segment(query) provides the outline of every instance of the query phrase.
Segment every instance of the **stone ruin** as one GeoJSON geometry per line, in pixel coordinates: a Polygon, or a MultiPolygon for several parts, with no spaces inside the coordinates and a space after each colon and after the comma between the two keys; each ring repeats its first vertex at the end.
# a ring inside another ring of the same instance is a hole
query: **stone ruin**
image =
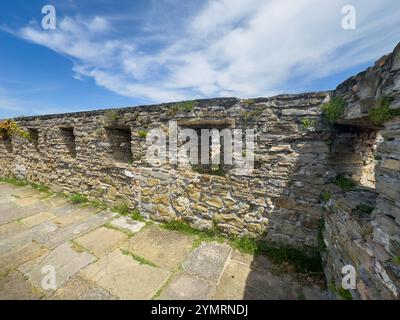
{"type": "Polygon", "coordinates": [[[400,44],[393,52],[379,59],[375,65],[345,81],[332,91],[281,95],[273,97],[243,100],[235,98],[223,98],[194,101],[182,108],[173,103],[117,109],[17,118],[16,122],[31,135],[30,141],[15,137],[0,140],[0,176],[13,176],[49,186],[54,192],[79,193],[92,200],[100,199],[111,206],[124,204],[137,209],[146,217],[158,221],[182,220],[199,229],[208,229],[215,226],[225,234],[258,238],[299,247],[316,247],[322,238],[326,248],[323,254],[327,282],[339,285],[343,276],[341,272],[343,265],[353,265],[357,271],[356,295],[363,299],[399,299],[400,285],[400,116],[390,117],[381,125],[372,124],[368,115],[375,108],[382,97],[390,97],[390,110],[400,110],[400,44]],[[154,167],[144,160],[147,147],[146,132],[156,128],[167,132],[169,120],[177,120],[178,130],[186,128],[200,129],[214,127],[220,130],[226,128],[255,129],[255,167],[251,175],[238,175],[222,163],[223,174],[215,175],[189,165],[165,165],[154,167]],[[324,122],[322,106],[333,97],[341,97],[346,105],[344,113],[332,126],[324,122]],[[345,191],[334,182],[338,176],[351,178],[356,185],[345,191]]]}

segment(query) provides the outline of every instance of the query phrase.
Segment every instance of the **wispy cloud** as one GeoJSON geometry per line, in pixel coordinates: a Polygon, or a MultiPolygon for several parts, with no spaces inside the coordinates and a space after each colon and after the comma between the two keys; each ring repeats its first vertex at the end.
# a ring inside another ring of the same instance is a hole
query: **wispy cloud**
{"type": "MultiPolygon", "coordinates": [[[[159,25],[152,29],[147,26],[142,26],[149,36],[143,38],[143,34],[120,34],[115,19],[110,19],[104,14],[90,17],[70,16],[62,18],[56,31],[44,31],[37,25],[30,24],[15,32],[19,37],[46,47],[74,60],[73,70],[77,79],[92,78],[100,86],[124,96],[133,97],[153,102],[177,100],[197,97],[230,96],[264,96],[286,91],[301,90],[302,85],[372,60],[389,51],[398,40],[400,15],[398,0],[370,1],[352,0],[357,12],[357,29],[349,31],[343,30],[340,23],[342,18],[341,9],[349,1],[291,0],[210,0],[198,10],[190,12],[185,17],[171,16],[175,23],[164,28],[169,34],[163,34],[163,19],[159,20],[159,25]]],[[[154,2],[155,6],[163,6],[165,2],[154,2]]],[[[160,12],[163,8],[159,7],[154,12],[160,12]]]]}

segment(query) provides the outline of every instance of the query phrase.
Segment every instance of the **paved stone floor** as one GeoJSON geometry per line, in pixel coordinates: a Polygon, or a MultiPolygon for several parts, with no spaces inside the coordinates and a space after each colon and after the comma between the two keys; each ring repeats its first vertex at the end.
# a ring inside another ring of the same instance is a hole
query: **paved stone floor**
{"type": "Polygon", "coordinates": [[[304,285],[293,275],[276,272],[276,268],[265,257],[259,256],[255,257],[235,251],[228,244],[206,243],[194,248],[194,239],[175,231],[166,230],[155,224],[146,224],[129,219],[110,212],[68,203],[67,199],[55,196],[49,196],[27,187],[18,187],[0,182],[0,299],[327,299],[326,293],[316,285],[304,285]],[[51,274],[55,274],[56,290],[48,289],[51,274]]]}

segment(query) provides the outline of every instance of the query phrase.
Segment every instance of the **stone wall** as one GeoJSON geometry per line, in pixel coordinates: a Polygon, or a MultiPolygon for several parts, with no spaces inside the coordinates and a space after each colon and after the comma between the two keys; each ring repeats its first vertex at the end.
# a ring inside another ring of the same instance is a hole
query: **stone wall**
{"type": "Polygon", "coordinates": [[[99,198],[111,205],[126,203],[132,208],[137,207],[144,216],[160,221],[183,220],[200,229],[212,228],[214,224],[225,233],[230,234],[255,237],[267,232],[266,237],[272,240],[298,245],[315,245],[319,223],[323,213],[320,195],[327,169],[329,128],[322,124],[320,106],[328,98],[329,92],[321,92],[248,100],[241,100],[234,98],[196,101],[193,110],[184,111],[171,104],[128,108],[111,111],[100,111],[33,117],[16,119],[25,130],[37,130],[37,143],[12,137],[13,152],[3,143],[0,155],[1,175],[13,175],[50,186],[56,192],[79,193],[91,199],[99,198]],[[178,120],[179,130],[187,127],[206,128],[213,127],[243,129],[250,128],[255,129],[255,169],[251,175],[243,176],[228,170],[224,176],[201,174],[188,165],[168,165],[153,167],[147,163],[145,157],[147,149],[145,133],[154,127],[168,132],[169,120],[178,120]],[[304,119],[310,120],[313,125],[305,126],[304,119]]]}
{"type": "Polygon", "coordinates": [[[400,117],[393,117],[381,126],[373,125],[368,117],[369,110],[376,108],[381,97],[388,96],[394,98],[389,108],[400,109],[400,45],[394,52],[378,60],[374,66],[342,83],[332,92],[307,93],[246,100],[226,98],[195,101],[183,108],[176,104],[166,104],[100,111],[20,118],[16,120],[22,128],[30,131],[33,138],[30,142],[16,137],[0,141],[0,176],[11,175],[50,186],[54,192],[79,193],[93,200],[100,199],[112,206],[123,204],[139,209],[142,215],[157,221],[183,220],[200,229],[208,229],[215,226],[227,234],[256,237],[262,236],[270,240],[300,246],[317,246],[320,221],[324,218],[325,270],[328,281],[339,287],[343,276],[341,270],[344,265],[353,265],[357,273],[357,288],[351,291],[355,298],[370,299],[399,298],[400,283],[400,117]],[[151,128],[169,132],[169,120],[178,121],[178,131],[186,128],[255,129],[255,171],[243,177],[224,165],[224,175],[201,173],[194,167],[185,164],[152,166],[146,161],[147,144],[145,135],[151,128]],[[345,114],[331,127],[323,123],[321,105],[333,96],[341,96],[346,102],[345,114]],[[337,175],[349,176],[358,185],[346,193],[333,183],[337,175]],[[321,201],[322,193],[331,195],[329,200],[321,201]]]}
{"type": "Polygon", "coordinates": [[[355,267],[357,278],[357,288],[351,291],[354,298],[369,299],[398,299],[400,291],[400,148],[400,116],[394,116],[381,126],[373,125],[368,116],[369,110],[379,107],[379,99],[386,96],[393,98],[390,109],[400,109],[400,44],[392,53],[379,59],[374,66],[340,84],[334,94],[343,97],[347,104],[345,115],[337,121],[340,125],[352,129],[347,132],[336,131],[337,147],[341,152],[333,168],[358,180],[361,185],[346,193],[335,185],[325,187],[331,192],[331,198],[328,202],[325,217],[326,269],[327,280],[335,283],[336,288],[340,285],[343,276],[341,272],[343,266],[350,265],[355,267]],[[375,184],[369,177],[373,167],[375,172],[375,184]],[[365,205],[374,209],[369,213],[365,205]],[[347,135],[351,140],[343,139],[343,135],[347,135]],[[353,166],[356,170],[347,170],[353,166]],[[346,154],[353,147],[353,152],[346,154]],[[374,164],[370,155],[373,154],[374,164]],[[376,140],[375,146],[371,141],[376,140]],[[358,178],[364,174],[365,178],[358,178]]]}

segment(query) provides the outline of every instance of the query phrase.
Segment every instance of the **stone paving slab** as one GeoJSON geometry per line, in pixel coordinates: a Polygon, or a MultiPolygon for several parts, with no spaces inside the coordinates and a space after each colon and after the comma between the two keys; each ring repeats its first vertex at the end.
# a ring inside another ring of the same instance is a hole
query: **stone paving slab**
{"type": "Polygon", "coordinates": [[[48,243],[49,236],[57,230],[57,226],[53,223],[49,222],[44,223],[40,224],[25,230],[20,231],[0,240],[0,254],[14,250],[17,248],[30,243],[34,241],[38,242],[42,244],[48,243]]]}
{"type": "Polygon", "coordinates": [[[44,299],[53,300],[115,300],[115,298],[106,290],[98,286],[92,282],[82,278],[83,277],[75,276],[69,280],[60,288],[44,299]]]}
{"type": "Polygon", "coordinates": [[[273,266],[264,256],[254,256],[235,253],[229,262],[218,286],[214,298],[218,300],[244,300],[294,300],[303,297],[307,299],[326,299],[325,292],[317,286],[308,287],[301,284],[293,275],[285,274],[272,270],[273,266]]]}
{"type": "Polygon", "coordinates": [[[10,235],[18,232],[23,230],[27,228],[27,226],[18,221],[13,221],[11,222],[0,226],[0,239],[1,239],[10,235]]]}
{"type": "Polygon", "coordinates": [[[214,243],[205,243],[192,252],[191,253],[188,258],[183,265],[183,269],[189,273],[202,277],[208,280],[213,282],[218,283],[224,271],[227,262],[230,256],[232,250],[230,246],[226,244],[214,243]]]}
{"type": "Polygon", "coordinates": [[[0,300],[35,300],[40,299],[42,295],[39,291],[32,287],[30,283],[22,274],[17,271],[12,271],[7,275],[1,278],[0,279],[0,300]]]}
{"type": "Polygon", "coordinates": [[[208,281],[202,278],[189,274],[185,272],[181,272],[175,276],[163,291],[160,297],[160,300],[206,300],[211,298],[215,294],[216,288],[216,284],[208,281]]]}
{"type": "Polygon", "coordinates": [[[35,242],[30,242],[19,247],[15,247],[14,250],[4,253],[0,255],[0,275],[18,267],[23,264],[27,263],[28,261],[36,259],[48,253],[47,249],[41,245],[35,242]]]}
{"type": "Polygon", "coordinates": [[[167,270],[163,268],[158,268],[145,264],[141,264],[128,255],[123,255],[119,249],[105,256],[96,262],[83,269],[79,274],[84,278],[94,282],[109,291],[111,294],[119,299],[151,299],[168,279],[171,273],[167,270]]]}
{"type": "Polygon", "coordinates": [[[56,248],[44,257],[41,257],[33,261],[30,261],[18,268],[20,272],[26,275],[34,285],[35,287],[40,288],[42,287],[41,283],[44,276],[42,272],[44,266],[53,266],[56,273],[56,284],[57,288],[61,287],[64,283],[84,267],[96,260],[94,256],[86,252],[78,252],[73,249],[71,244],[65,243],[56,248]]]}
{"type": "Polygon", "coordinates": [[[26,207],[34,205],[34,204],[41,203],[40,199],[38,198],[31,197],[27,198],[17,198],[12,201],[12,203],[16,204],[19,207],[26,207]]]}
{"type": "Polygon", "coordinates": [[[78,211],[75,207],[75,211],[64,215],[54,215],[56,216],[53,220],[53,222],[62,228],[67,226],[70,225],[83,222],[93,215],[92,213],[88,212],[81,212],[79,209],[78,211]]]}
{"type": "Polygon", "coordinates": [[[111,221],[111,225],[114,227],[125,230],[129,231],[131,233],[136,233],[140,231],[145,225],[145,223],[144,222],[136,221],[130,218],[125,216],[121,216],[111,221]]]}
{"type": "Polygon", "coordinates": [[[112,251],[116,249],[124,243],[128,239],[128,235],[120,231],[114,229],[110,229],[105,227],[101,227],[84,235],[74,240],[75,243],[86,249],[92,253],[99,258],[112,251]]]}
{"type": "Polygon", "coordinates": [[[131,238],[122,248],[133,254],[143,257],[152,262],[169,269],[172,270],[181,264],[191,250],[193,245],[193,239],[179,232],[162,229],[155,225],[143,230],[131,238]]]}
{"type": "Polygon", "coordinates": [[[103,212],[96,215],[89,217],[86,221],[68,226],[57,231],[52,233],[48,238],[48,243],[47,243],[50,248],[54,248],[62,243],[76,238],[85,233],[93,230],[101,226],[116,215],[113,213],[107,212],[103,212]]]}
{"type": "Polygon", "coordinates": [[[29,227],[37,225],[47,221],[49,221],[56,217],[55,215],[49,213],[43,212],[38,214],[37,214],[20,220],[20,222],[29,227]]]}

